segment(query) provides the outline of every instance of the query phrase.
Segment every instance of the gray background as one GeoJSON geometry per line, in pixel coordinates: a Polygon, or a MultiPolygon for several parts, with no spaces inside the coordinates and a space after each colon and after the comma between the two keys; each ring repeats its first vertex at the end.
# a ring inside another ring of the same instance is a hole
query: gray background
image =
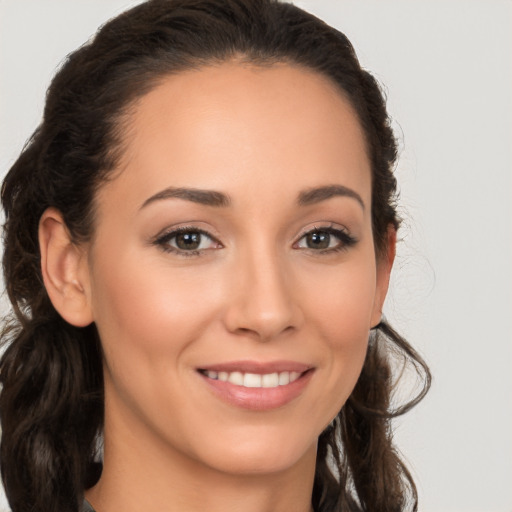
{"type": "MultiPolygon", "coordinates": [[[[299,4],[345,32],[352,41],[364,66],[371,70],[387,88],[390,109],[403,149],[398,171],[404,224],[386,315],[426,357],[434,374],[434,385],[427,400],[397,423],[397,441],[418,480],[421,512],[512,512],[512,345],[510,328],[512,313],[512,1],[497,0],[297,0],[299,4]]],[[[46,86],[63,56],[84,42],[102,22],[136,2],[125,0],[0,0],[0,173],[5,173],[40,119],[46,86]]]]}

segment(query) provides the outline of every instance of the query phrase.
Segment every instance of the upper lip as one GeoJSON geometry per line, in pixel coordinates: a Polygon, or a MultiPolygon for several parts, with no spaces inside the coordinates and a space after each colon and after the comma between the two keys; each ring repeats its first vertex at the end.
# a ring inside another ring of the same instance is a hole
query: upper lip
{"type": "Polygon", "coordinates": [[[302,373],[313,368],[314,366],[298,362],[282,360],[278,361],[263,362],[246,360],[242,360],[240,361],[234,361],[211,364],[199,367],[199,370],[223,372],[227,372],[229,373],[237,371],[243,373],[265,374],[287,372],[295,372],[302,373]]]}

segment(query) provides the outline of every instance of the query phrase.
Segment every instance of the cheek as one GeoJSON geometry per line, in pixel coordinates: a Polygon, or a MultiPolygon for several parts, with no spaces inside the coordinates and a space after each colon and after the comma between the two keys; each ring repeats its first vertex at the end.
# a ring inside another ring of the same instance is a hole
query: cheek
{"type": "Polygon", "coordinates": [[[373,260],[368,257],[368,261],[360,260],[355,264],[340,266],[331,272],[330,279],[323,279],[324,286],[316,288],[309,296],[307,308],[309,312],[309,329],[313,329],[319,335],[328,356],[322,363],[322,371],[325,371],[326,379],[325,394],[321,406],[328,408],[330,417],[334,417],[339,411],[352,391],[360,374],[366,354],[376,289],[375,276],[375,266],[373,260]]]}
{"type": "Polygon", "coordinates": [[[108,257],[103,258],[93,274],[93,298],[94,316],[99,332],[107,362],[113,362],[119,369],[128,368],[140,370],[145,362],[155,365],[162,364],[164,353],[168,372],[177,365],[180,353],[203,332],[211,321],[218,298],[215,286],[204,286],[204,280],[200,280],[196,274],[184,272],[172,272],[162,264],[162,259],[146,260],[126,254],[110,262],[108,257]]]}
{"type": "Polygon", "coordinates": [[[350,264],[340,265],[324,271],[324,275],[318,277],[316,286],[309,286],[310,292],[303,295],[308,298],[305,308],[315,326],[323,335],[326,342],[334,349],[350,349],[353,344],[358,345],[361,339],[366,339],[370,328],[376,293],[376,272],[374,259],[368,258],[353,258],[350,264]]]}

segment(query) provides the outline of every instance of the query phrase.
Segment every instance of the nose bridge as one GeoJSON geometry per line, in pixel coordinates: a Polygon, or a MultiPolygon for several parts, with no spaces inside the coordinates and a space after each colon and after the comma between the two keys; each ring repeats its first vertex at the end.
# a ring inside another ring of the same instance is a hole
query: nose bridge
{"type": "Polygon", "coordinates": [[[276,336],[286,330],[297,326],[300,316],[291,287],[289,271],[284,257],[272,242],[268,241],[257,243],[251,243],[241,250],[235,266],[233,278],[236,291],[233,295],[227,315],[228,327],[231,331],[251,332],[258,335],[259,339],[266,340],[276,336]]]}

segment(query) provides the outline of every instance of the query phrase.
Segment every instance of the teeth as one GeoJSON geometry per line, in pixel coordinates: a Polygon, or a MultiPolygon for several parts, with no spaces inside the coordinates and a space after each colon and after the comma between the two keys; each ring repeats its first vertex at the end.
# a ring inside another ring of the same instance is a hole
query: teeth
{"type": "Polygon", "coordinates": [[[244,373],[238,372],[231,372],[228,378],[228,382],[229,382],[236,385],[243,386],[244,379],[243,374],[244,373]]]}
{"type": "Polygon", "coordinates": [[[262,376],[257,374],[247,373],[244,375],[243,382],[243,386],[246,387],[261,387],[262,385],[262,376]]]}
{"type": "Polygon", "coordinates": [[[268,374],[264,374],[262,377],[262,386],[265,387],[277,387],[279,384],[279,375],[276,371],[276,373],[268,374]]]}
{"type": "Polygon", "coordinates": [[[286,385],[295,381],[301,376],[301,372],[285,372],[264,374],[244,373],[236,371],[235,372],[209,371],[202,372],[209,378],[226,382],[229,382],[235,385],[251,388],[273,388],[286,385]]]}
{"type": "Polygon", "coordinates": [[[289,372],[283,372],[279,374],[279,378],[278,381],[279,385],[285,385],[289,384],[290,380],[290,376],[289,372]]]}

